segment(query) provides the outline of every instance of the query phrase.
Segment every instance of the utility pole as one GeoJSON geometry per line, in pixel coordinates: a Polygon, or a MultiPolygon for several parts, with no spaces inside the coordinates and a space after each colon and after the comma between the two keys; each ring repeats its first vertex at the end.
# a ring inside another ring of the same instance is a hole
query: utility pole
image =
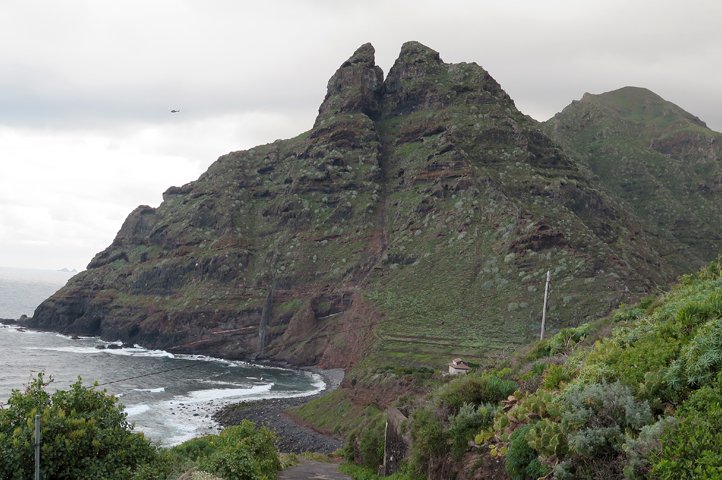
{"type": "Polygon", "coordinates": [[[35,461],[34,480],[40,480],[40,422],[41,416],[37,413],[34,420],[35,434],[35,461]]]}
{"type": "Polygon", "coordinates": [[[544,340],[545,326],[546,315],[548,300],[548,294],[551,276],[550,271],[547,271],[544,298],[541,327],[540,340],[544,340]]]}

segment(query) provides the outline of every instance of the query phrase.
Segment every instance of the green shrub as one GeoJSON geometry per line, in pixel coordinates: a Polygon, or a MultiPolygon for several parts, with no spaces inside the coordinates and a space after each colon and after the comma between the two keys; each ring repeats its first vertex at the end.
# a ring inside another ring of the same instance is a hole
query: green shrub
{"type": "Polygon", "coordinates": [[[587,323],[575,327],[567,328],[561,330],[550,339],[549,346],[549,354],[554,355],[571,351],[572,347],[587,337],[592,330],[592,326],[587,323]]]}
{"type": "Polygon", "coordinates": [[[527,441],[527,437],[533,426],[528,424],[518,428],[511,434],[506,459],[505,468],[512,480],[524,480],[528,478],[535,479],[546,475],[551,471],[539,461],[537,454],[527,441]]]}
{"type": "Polygon", "coordinates": [[[43,374],[39,374],[22,393],[17,390],[13,391],[6,407],[0,411],[0,478],[10,480],[32,478],[34,469],[34,418],[36,414],[41,414],[41,478],[79,478],[130,479],[137,473],[136,478],[148,478],[148,473],[167,474],[168,467],[159,454],[159,449],[148,441],[142,434],[133,432],[123,408],[118,402],[117,398],[92,388],[84,387],[80,379],[67,390],[58,390],[50,396],[45,389],[52,380],[46,381],[43,374]]]}
{"type": "Polygon", "coordinates": [[[556,457],[560,458],[566,454],[568,449],[565,432],[562,429],[561,424],[550,419],[545,418],[540,421],[535,423],[525,435],[525,440],[528,445],[541,455],[548,457],[556,457]]]}
{"type": "Polygon", "coordinates": [[[647,303],[645,301],[646,306],[640,304],[639,306],[631,307],[625,304],[621,304],[617,310],[613,313],[612,317],[612,321],[616,323],[623,322],[630,322],[636,320],[642,316],[646,308],[651,305],[651,302],[647,303]]]}
{"type": "Polygon", "coordinates": [[[593,328],[591,324],[586,323],[576,327],[564,328],[551,337],[538,342],[533,346],[528,355],[528,359],[532,360],[544,357],[572,352],[574,346],[586,338],[592,332],[593,328]]]}
{"type": "Polygon", "coordinates": [[[547,367],[547,364],[543,362],[535,362],[531,367],[527,373],[523,374],[520,378],[524,381],[528,381],[541,376],[544,372],[547,367]]]}
{"type": "Polygon", "coordinates": [[[487,373],[483,374],[469,374],[458,377],[441,387],[436,394],[437,400],[442,407],[448,408],[451,413],[455,414],[466,403],[477,405],[488,403],[494,404],[505,399],[518,388],[518,384],[514,381],[501,378],[493,374],[487,373]]]}
{"type": "Polygon", "coordinates": [[[673,429],[677,423],[676,417],[669,417],[665,417],[653,424],[642,427],[642,428],[637,438],[627,434],[627,440],[623,447],[627,457],[627,461],[623,471],[626,479],[634,480],[643,479],[648,477],[651,469],[650,458],[660,452],[662,447],[661,437],[673,429]]]}
{"type": "Polygon", "coordinates": [[[653,405],[657,413],[662,413],[665,404],[678,403],[688,395],[692,389],[713,377],[722,365],[721,354],[722,335],[719,323],[722,316],[722,293],[719,280],[687,285],[673,290],[651,315],[640,318],[637,323],[615,330],[612,337],[599,342],[587,356],[580,370],[579,379],[586,382],[609,382],[620,381],[635,390],[636,394],[653,405]]]}
{"type": "Polygon", "coordinates": [[[362,423],[347,436],[347,440],[344,449],[344,456],[346,460],[374,470],[374,472],[383,461],[385,436],[386,416],[379,412],[378,414],[365,418],[362,423]]]}
{"type": "Polygon", "coordinates": [[[384,450],[384,432],[383,428],[367,428],[362,430],[359,436],[359,451],[361,459],[361,464],[369,468],[376,469],[379,465],[383,464],[384,450]]]}
{"type": "Polygon", "coordinates": [[[389,476],[382,476],[377,475],[376,470],[372,470],[366,467],[359,466],[354,464],[342,464],[339,468],[340,472],[350,476],[354,480],[421,480],[425,478],[406,472],[402,467],[401,471],[395,473],[389,476]]]}
{"type": "Polygon", "coordinates": [[[635,400],[630,389],[619,382],[610,384],[574,385],[566,390],[562,398],[561,407],[562,429],[565,433],[570,455],[564,469],[580,477],[606,474],[612,477],[621,475],[626,461],[623,449],[626,432],[634,436],[646,425],[652,423],[653,417],[647,402],[635,400]]]}
{"type": "Polygon", "coordinates": [[[280,463],[274,443],[276,437],[272,432],[265,428],[256,429],[252,422],[245,420],[238,425],[226,428],[219,435],[209,435],[190,440],[173,448],[173,452],[179,457],[191,460],[197,464],[199,468],[222,477],[227,480],[267,480],[276,478],[277,473],[280,469],[280,463]]]}
{"type": "MultiPolygon", "coordinates": [[[[643,426],[652,422],[653,418],[647,402],[638,402],[633,396],[630,389],[619,382],[609,384],[594,384],[573,386],[566,391],[563,397],[562,410],[562,422],[566,430],[574,436],[576,431],[582,435],[588,435],[590,439],[586,440],[579,438],[579,445],[584,447],[580,454],[590,454],[605,447],[621,447],[621,442],[616,443],[617,438],[612,438],[629,429],[639,431],[643,426]],[[587,441],[595,439],[602,440],[605,444],[590,445],[587,441]]],[[[570,438],[570,447],[574,449],[574,440],[570,438]]]]}
{"type": "Polygon", "coordinates": [[[410,463],[410,467],[415,474],[424,475],[428,468],[429,460],[433,457],[439,457],[447,453],[448,450],[446,437],[444,431],[443,425],[432,409],[428,408],[423,408],[415,411],[412,415],[411,435],[412,439],[412,447],[410,463]]]}
{"type": "Polygon", "coordinates": [[[717,260],[711,262],[699,271],[693,274],[688,274],[680,276],[679,283],[685,285],[689,285],[702,280],[714,280],[722,278],[722,255],[720,255],[717,260]]]}
{"type": "Polygon", "coordinates": [[[690,342],[682,348],[678,359],[674,361],[668,370],[665,379],[668,384],[678,390],[688,387],[697,387],[709,383],[715,376],[722,366],[722,316],[707,323],[700,328],[690,342]]]}
{"type": "Polygon", "coordinates": [[[343,457],[346,461],[351,462],[355,462],[355,457],[354,452],[357,440],[358,440],[358,431],[353,431],[347,436],[346,441],[343,448],[343,457]]]}
{"type": "Polygon", "coordinates": [[[719,436],[722,431],[722,374],[718,374],[716,381],[694,392],[680,408],[677,413],[678,426],[666,432],[661,439],[663,447],[661,453],[654,458],[652,471],[659,480],[712,479],[722,478],[722,443],[719,436]]]}
{"type": "Polygon", "coordinates": [[[543,379],[543,387],[550,389],[554,389],[559,388],[561,384],[567,383],[574,378],[575,373],[573,369],[565,365],[561,365],[551,364],[546,370],[543,379]]]}
{"type": "Polygon", "coordinates": [[[451,442],[451,451],[455,458],[461,458],[468,448],[468,442],[482,429],[491,426],[496,408],[494,405],[488,404],[477,406],[467,403],[459,409],[458,414],[449,417],[449,427],[448,432],[451,442]]]}

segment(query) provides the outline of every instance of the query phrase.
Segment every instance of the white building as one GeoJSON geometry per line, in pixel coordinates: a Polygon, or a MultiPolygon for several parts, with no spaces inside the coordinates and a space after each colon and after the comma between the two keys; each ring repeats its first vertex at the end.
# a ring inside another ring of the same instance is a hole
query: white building
{"type": "Polygon", "coordinates": [[[449,365],[449,374],[451,375],[466,374],[470,369],[469,365],[460,358],[455,358],[449,365]]]}

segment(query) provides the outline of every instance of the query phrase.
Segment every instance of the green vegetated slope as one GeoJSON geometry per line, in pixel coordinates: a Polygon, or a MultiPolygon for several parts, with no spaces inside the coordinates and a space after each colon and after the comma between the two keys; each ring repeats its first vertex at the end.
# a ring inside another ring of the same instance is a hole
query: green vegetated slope
{"type": "MultiPolygon", "coordinates": [[[[616,311],[611,317],[562,331],[518,353],[513,362],[440,382],[424,399],[403,407],[410,418],[402,429],[411,446],[400,479],[486,478],[497,479],[645,479],[722,479],[722,443],[719,436],[722,428],[722,258],[694,275],[686,275],[668,293],[616,311]]],[[[375,451],[360,449],[356,441],[356,461],[368,464],[375,451]]],[[[355,433],[359,439],[372,435],[373,428],[355,433]]],[[[376,477],[363,473],[369,479],[376,477]]]]}
{"type": "Polygon", "coordinates": [[[680,266],[698,266],[714,258],[719,253],[722,231],[722,134],[712,131],[698,118],[644,88],[627,87],[598,95],[586,94],[542,125],[543,129],[569,153],[592,171],[609,192],[621,199],[645,224],[645,228],[665,261],[680,266]]]}
{"type": "MultiPolygon", "coordinates": [[[[346,367],[363,363],[371,369],[444,364],[457,355],[484,363],[530,341],[538,334],[545,273],[552,271],[550,329],[574,325],[609,311],[627,296],[639,296],[681,273],[679,262],[668,262],[641,217],[619,202],[520,111],[495,80],[478,64],[445,64],[436,52],[416,42],[407,42],[385,80],[370,44],[360,47],[333,75],[313,129],[294,138],[222,156],[197,181],[167,190],[159,208],[139,207],[128,217],[111,246],[96,255],[87,268],[36,309],[30,326],[97,335],[174,351],[346,367]]],[[[680,173],[680,185],[689,179],[680,173]]]]}

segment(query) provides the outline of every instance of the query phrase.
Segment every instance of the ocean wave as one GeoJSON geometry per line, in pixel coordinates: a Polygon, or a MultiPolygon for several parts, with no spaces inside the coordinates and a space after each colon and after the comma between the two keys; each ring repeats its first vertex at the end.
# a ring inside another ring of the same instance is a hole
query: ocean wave
{"type": "Polygon", "coordinates": [[[89,354],[107,354],[123,356],[161,358],[176,358],[172,353],[161,350],[150,350],[142,348],[133,347],[127,348],[96,348],[92,346],[39,346],[37,347],[23,347],[28,350],[35,350],[54,351],[66,353],[89,354]]]}
{"type": "Polygon", "coordinates": [[[158,387],[156,388],[145,388],[133,389],[133,391],[141,392],[156,393],[160,393],[165,392],[165,387],[158,387]]]}
{"type": "Polygon", "coordinates": [[[0,324],[0,328],[3,328],[13,332],[29,334],[44,334],[48,332],[46,332],[33,330],[29,329],[23,325],[13,324],[0,324]]]}
{"type": "Polygon", "coordinates": [[[205,403],[214,400],[237,399],[251,396],[264,395],[271,391],[272,384],[265,384],[244,388],[226,389],[222,388],[198,390],[188,392],[188,394],[181,397],[176,398],[177,401],[193,403],[205,403]]]}
{"type": "Polygon", "coordinates": [[[177,354],[175,358],[181,359],[197,361],[211,362],[218,363],[228,366],[235,367],[242,367],[251,366],[253,365],[245,361],[237,360],[231,360],[214,357],[205,355],[193,354],[177,354]]]}
{"type": "Polygon", "coordinates": [[[67,353],[90,354],[99,354],[104,352],[106,350],[102,350],[91,347],[65,347],[61,346],[53,347],[47,346],[37,347],[30,346],[28,347],[22,347],[27,350],[53,351],[67,353]]]}
{"type": "Polygon", "coordinates": [[[304,374],[312,379],[311,385],[315,388],[315,392],[320,392],[326,388],[326,383],[324,379],[320,374],[313,372],[307,371],[303,371],[304,374]]]}
{"type": "Polygon", "coordinates": [[[90,340],[95,339],[98,337],[89,336],[75,335],[71,335],[59,333],[58,333],[53,334],[57,337],[75,341],[78,340],[90,340]]]}
{"type": "Polygon", "coordinates": [[[123,356],[141,357],[164,358],[176,358],[174,354],[163,350],[151,350],[140,347],[132,347],[128,348],[96,349],[99,352],[123,356]]]}
{"type": "Polygon", "coordinates": [[[146,412],[150,410],[150,406],[146,404],[138,404],[140,405],[136,405],[126,406],[125,411],[128,416],[132,416],[141,414],[146,412]]]}
{"type": "MultiPolygon", "coordinates": [[[[251,382],[241,383],[221,380],[203,379],[198,379],[197,382],[199,383],[217,385],[224,385],[236,387],[243,387],[247,386],[251,382]]],[[[245,379],[254,380],[259,380],[255,377],[245,377],[245,379]]]]}

